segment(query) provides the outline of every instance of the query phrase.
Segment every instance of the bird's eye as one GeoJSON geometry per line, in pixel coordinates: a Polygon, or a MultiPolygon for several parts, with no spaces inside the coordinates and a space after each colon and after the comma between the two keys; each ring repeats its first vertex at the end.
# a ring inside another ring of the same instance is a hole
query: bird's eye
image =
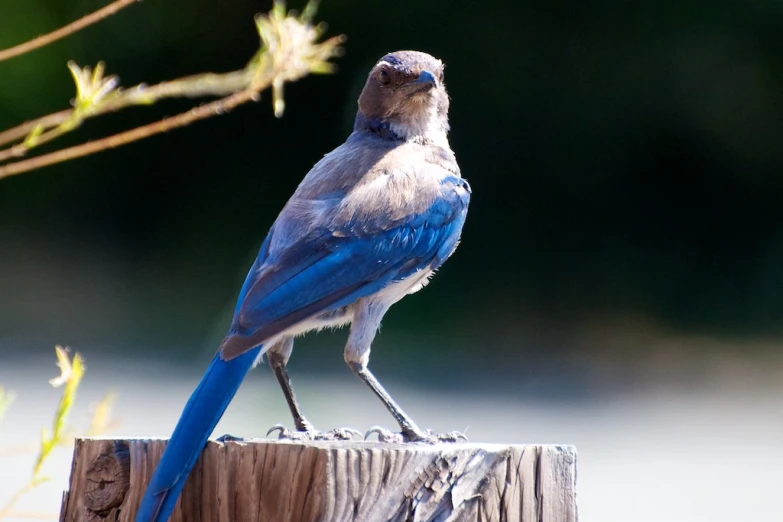
{"type": "Polygon", "coordinates": [[[387,70],[383,69],[381,69],[378,76],[379,80],[379,82],[383,85],[388,85],[391,81],[390,75],[389,74],[387,70]]]}

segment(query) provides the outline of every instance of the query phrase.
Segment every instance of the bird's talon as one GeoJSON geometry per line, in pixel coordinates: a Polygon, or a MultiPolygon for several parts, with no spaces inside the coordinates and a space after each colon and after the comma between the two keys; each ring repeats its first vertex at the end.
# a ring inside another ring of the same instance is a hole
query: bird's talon
{"type": "Polygon", "coordinates": [[[313,436],[314,430],[290,430],[286,428],[281,424],[277,424],[271,428],[267,433],[267,436],[275,431],[279,432],[277,439],[278,440],[300,441],[313,440],[313,436]]]}
{"type": "Polygon", "coordinates": [[[267,431],[266,436],[268,436],[275,431],[279,431],[278,439],[284,438],[288,436],[289,432],[282,424],[277,424],[273,426],[267,431]]]}
{"type": "Polygon", "coordinates": [[[215,439],[215,440],[221,443],[232,442],[240,442],[244,441],[244,438],[231,435],[232,434],[225,434],[215,439]]]}
{"type": "Polygon", "coordinates": [[[368,430],[365,434],[364,439],[368,440],[370,436],[374,433],[378,435],[378,441],[384,443],[401,443],[406,441],[405,436],[401,433],[394,433],[387,429],[383,428],[379,426],[374,426],[368,430]]]}
{"type": "Polygon", "coordinates": [[[309,434],[312,440],[351,440],[356,436],[362,434],[353,428],[336,428],[331,430],[323,432],[312,430],[309,434]]]}
{"type": "Polygon", "coordinates": [[[378,426],[374,426],[365,433],[365,441],[374,433],[378,434],[378,441],[386,443],[423,443],[427,444],[467,442],[467,437],[460,432],[455,431],[444,434],[439,434],[428,429],[423,431],[411,429],[396,433],[384,428],[378,426]]]}
{"type": "Polygon", "coordinates": [[[325,433],[332,438],[327,440],[353,440],[356,436],[361,436],[361,432],[357,430],[350,428],[337,428],[325,433]]]}
{"type": "Polygon", "coordinates": [[[275,431],[279,431],[278,440],[307,441],[342,440],[351,440],[356,436],[362,435],[359,431],[351,428],[338,428],[324,432],[318,431],[311,427],[305,429],[289,430],[280,424],[276,424],[267,432],[267,436],[275,431]]]}
{"type": "Polygon", "coordinates": [[[364,440],[368,440],[370,436],[374,433],[376,433],[380,435],[383,431],[388,431],[378,426],[372,426],[364,435],[364,440]]]}
{"type": "Polygon", "coordinates": [[[467,442],[468,439],[465,434],[458,431],[454,431],[444,434],[436,434],[435,436],[438,442],[456,443],[461,442],[467,442]]]}

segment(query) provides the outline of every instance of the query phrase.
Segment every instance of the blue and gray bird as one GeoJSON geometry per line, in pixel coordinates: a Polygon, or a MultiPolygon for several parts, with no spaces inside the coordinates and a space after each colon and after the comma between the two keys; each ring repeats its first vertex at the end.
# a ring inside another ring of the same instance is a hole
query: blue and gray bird
{"type": "MultiPolygon", "coordinates": [[[[146,491],[136,518],[137,522],[167,522],[190,471],[246,374],[266,353],[293,415],[295,431],[281,430],[284,437],[312,439],[350,437],[349,429],[318,432],[305,418],[297,402],[286,369],[295,336],[314,330],[351,324],[344,357],[350,369],[372,389],[401,426],[395,440],[422,442],[455,439],[458,434],[438,435],[420,428],[392,399],[368,368],[371,345],[385,312],[400,299],[423,288],[438,267],[455,251],[467,214],[470,192],[447,141],[449,100],[443,81],[443,63],[427,54],[414,51],[400,51],[383,56],[371,70],[358,101],[358,109],[353,131],[345,143],[326,155],[307,174],[270,229],[240,291],[230,329],[202,379],[186,405],[146,491]]],[[[391,433],[383,431],[384,439],[394,438],[391,433]]]]}

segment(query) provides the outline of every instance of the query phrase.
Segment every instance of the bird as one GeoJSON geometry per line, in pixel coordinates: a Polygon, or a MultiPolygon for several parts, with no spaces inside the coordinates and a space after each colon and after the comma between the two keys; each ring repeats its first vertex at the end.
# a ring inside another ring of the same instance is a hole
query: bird
{"type": "Polygon", "coordinates": [[[457,440],[462,436],[456,432],[441,435],[420,428],[391,397],[368,368],[371,345],[385,313],[394,303],[426,286],[431,276],[457,248],[467,213],[472,189],[462,175],[447,138],[449,99],[444,82],[444,62],[420,51],[397,51],[384,55],[371,69],[359,97],[353,130],[344,143],[320,159],[309,171],[273,223],[240,290],[229,331],[187,403],[149,483],[136,515],[136,522],[163,522],[169,519],[192,467],[247,373],[261,361],[264,353],[281,387],[295,423],[293,432],[279,426],[280,436],[296,439],[346,439],[354,435],[348,428],[319,433],[305,417],[297,401],[286,367],[292,352],[294,338],[306,332],[351,324],[343,358],[351,370],[377,395],[400,426],[401,432],[373,428],[385,440],[426,443],[457,440]]]}

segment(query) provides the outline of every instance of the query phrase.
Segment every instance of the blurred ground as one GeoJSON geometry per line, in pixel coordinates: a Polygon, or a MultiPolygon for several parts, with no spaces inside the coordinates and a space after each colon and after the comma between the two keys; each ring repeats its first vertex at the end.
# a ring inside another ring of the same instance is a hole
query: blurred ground
{"type": "MultiPolygon", "coordinates": [[[[725,373],[673,386],[657,378],[636,389],[566,401],[537,398],[528,393],[510,391],[520,383],[505,383],[505,392],[493,391],[493,385],[445,389],[412,383],[403,372],[393,375],[381,364],[374,365],[381,379],[415,419],[434,430],[466,430],[472,441],[527,443],[566,443],[578,446],[578,495],[580,520],[588,522],[721,522],[746,522],[783,520],[783,507],[778,500],[779,474],[783,466],[783,427],[781,361],[770,358],[745,365],[750,373],[732,376],[725,373]]],[[[88,370],[72,420],[76,426],[87,426],[87,408],[109,388],[119,394],[115,412],[122,425],[112,436],[145,437],[168,436],[208,357],[186,367],[103,357],[88,353],[88,370]]],[[[0,368],[0,382],[20,395],[0,428],[0,504],[28,475],[34,456],[21,450],[36,443],[41,427],[48,426],[59,394],[46,383],[56,373],[52,358],[18,359],[0,368]]],[[[391,426],[391,419],[374,397],[347,371],[324,375],[297,371],[295,352],[292,371],[298,393],[311,420],[321,428],[349,426],[364,430],[375,424],[391,426]]],[[[276,422],[290,423],[286,406],[267,367],[259,367],[250,375],[215,432],[259,437],[276,422]]],[[[70,467],[70,449],[57,450],[46,468],[53,480],[30,493],[19,506],[19,511],[56,514],[70,467]]],[[[478,366],[476,379],[489,383],[494,375],[478,366]]],[[[433,365],[425,370],[434,374],[443,370],[433,365]]]]}

